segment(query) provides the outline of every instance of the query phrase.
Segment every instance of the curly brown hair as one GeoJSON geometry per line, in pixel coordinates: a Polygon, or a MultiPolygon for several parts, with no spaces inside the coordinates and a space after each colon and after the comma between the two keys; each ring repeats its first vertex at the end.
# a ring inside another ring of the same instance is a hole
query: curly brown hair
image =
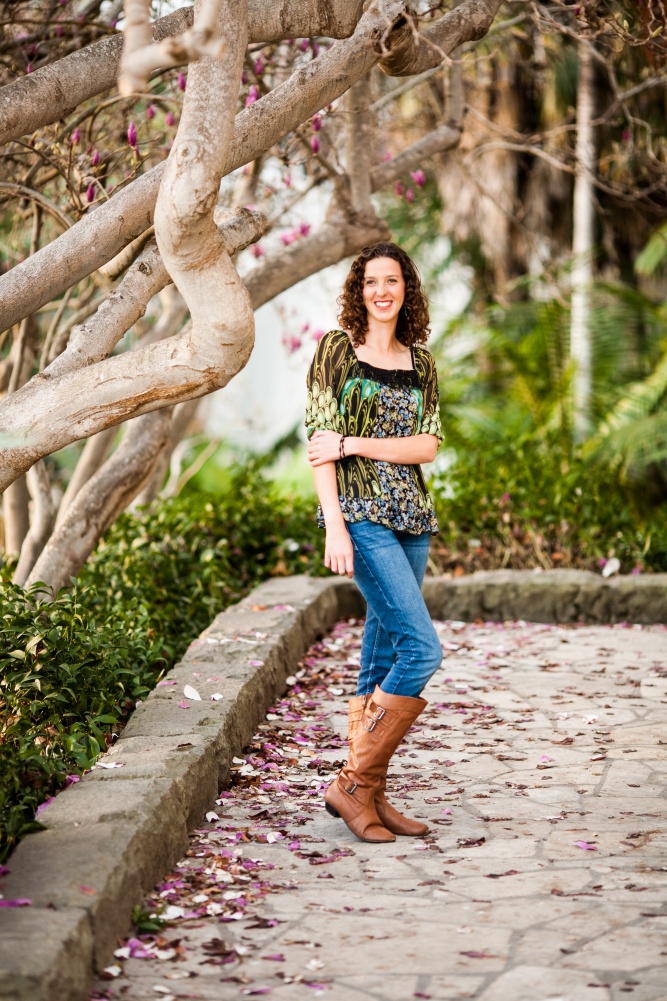
{"type": "Polygon", "coordinates": [[[407,253],[394,243],[380,242],[363,249],[352,265],[338,300],[340,312],[338,318],[341,328],[349,331],[355,346],[364,345],[368,326],[368,316],[363,297],[363,285],[366,264],[372,260],[386,257],[398,262],[405,282],[405,299],[398,316],[396,336],[401,343],[408,346],[425,343],[430,332],[430,321],[427,298],[422,288],[420,275],[415,265],[407,253]]]}

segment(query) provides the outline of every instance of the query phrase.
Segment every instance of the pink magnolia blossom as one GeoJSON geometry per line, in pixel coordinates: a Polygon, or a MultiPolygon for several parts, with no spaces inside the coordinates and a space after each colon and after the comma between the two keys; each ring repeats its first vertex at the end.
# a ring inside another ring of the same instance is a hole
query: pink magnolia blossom
{"type": "Polygon", "coordinates": [[[254,65],[254,71],[257,76],[261,76],[264,69],[264,65],[262,59],[258,58],[254,65]]]}
{"type": "Polygon", "coordinates": [[[320,131],[322,124],[321,118],[319,114],[315,114],[312,119],[311,125],[314,132],[320,131]]]}
{"type": "Polygon", "coordinates": [[[299,49],[304,52],[308,50],[310,46],[310,41],[306,37],[299,42],[299,49]]]}
{"type": "Polygon", "coordinates": [[[137,133],[136,126],[132,120],[129,124],[127,132],[127,139],[130,146],[134,148],[137,144],[137,133]]]}
{"type": "Polygon", "coordinates": [[[417,187],[423,187],[425,183],[426,178],[423,170],[419,169],[410,172],[410,176],[417,187]]]}
{"type": "Polygon", "coordinates": [[[154,105],[150,104],[147,109],[146,111],[146,115],[149,120],[153,119],[155,115],[155,109],[154,105]]]}
{"type": "Polygon", "coordinates": [[[71,136],[71,141],[72,145],[78,144],[80,140],[80,131],[77,127],[73,132],[71,136]]]}
{"type": "Polygon", "coordinates": [[[397,196],[402,196],[404,192],[404,186],[401,181],[396,181],[394,189],[397,196]]]}
{"type": "Polygon", "coordinates": [[[312,339],[317,342],[319,342],[325,333],[324,329],[319,328],[312,332],[312,339]]]}
{"type": "Polygon", "coordinates": [[[27,75],[28,74],[32,73],[32,67],[31,63],[28,63],[26,70],[27,75]]]}
{"type": "Polygon", "coordinates": [[[415,198],[414,191],[410,188],[406,191],[405,195],[406,201],[409,203],[413,203],[415,198]]]}
{"type": "Polygon", "coordinates": [[[319,140],[316,135],[313,135],[310,142],[311,151],[316,154],[320,148],[320,144],[319,140]]]}
{"type": "Polygon", "coordinates": [[[257,85],[253,84],[250,88],[247,97],[246,95],[245,106],[248,107],[255,103],[258,99],[259,95],[259,91],[257,85]]]}
{"type": "Polygon", "coordinates": [[[301,223],[298,228],[299,235],[304,237],[308,236],[311,229],[310,224],[305,223],[301,223]]]}
{"type": "Polygon", "coordinates": [[[251,252],[255,258],[259,258],[265,255],[265,251],[261,244],[254,244],[251,248],[251,252]]]}
{"type": "Polygon", "coordinates": [[[86,199],[89,204],[94,200],[95,194],[95,185],[91,182],[88,186],[86,193],[86,199]]]}
{"type": "Polygon", "coordinates": [[[174,119],[173,112],[169,111],[166,116],[165,122],[166,121],[166,126],[173,126],[174,124],[174,119]]]}
{"type": "Polygon", "coordinates": [[[178,72],[178,86],[180,91],[185,91],[186,87],[186,77],[182,72],[178,72]]]}

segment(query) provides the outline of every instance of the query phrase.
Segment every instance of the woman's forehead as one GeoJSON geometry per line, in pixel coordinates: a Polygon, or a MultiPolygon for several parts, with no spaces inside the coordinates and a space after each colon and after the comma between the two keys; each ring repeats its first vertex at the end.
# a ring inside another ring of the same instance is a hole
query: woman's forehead
{"type": "Polygon", "coordinates": [[[399,262],[391,258],[385,257],[380,257],[371,260],[366,263],[364,273],[364,277],[388,277],[393,276],[402,277],[402,271],[399,262]]]}

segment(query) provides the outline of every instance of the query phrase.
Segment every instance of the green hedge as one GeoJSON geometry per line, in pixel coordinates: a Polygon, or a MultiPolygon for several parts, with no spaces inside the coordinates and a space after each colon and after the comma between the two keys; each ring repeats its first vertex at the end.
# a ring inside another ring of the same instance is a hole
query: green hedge
{"type": "Polygon", "coordinates": [[[465,572],[497,568],[569,567],[599,571],[609,557],[619,558],[622,572],[667,572],[667,519],[663,506],[640,508],[636,497],[601,468],[593,466],[576,450],[570,457],[520,441],[511,448],[505,443],[465,453],[463,448],[449,469],[433,477],[432,490],[441,532],[432,545],[432,556],[439,570],[465,572]]]}
{"type": "Polygon", "coordinates": [[[123,515],[111,529],[73,587],[50,602],[40,601],[39,586],[26,591],[9,583],[10,569],[5,566],[0,586],[0,861],[4,860],[21,836],[40,825],[34,819],[37,806],[90,766],[111,741],[136,702],[144,697],[218,612],[270,575],[322,571],[322,537],[314,523],[313,501],[288,500],[263,478],[255,466],[235,473],[230,489],[223,497],[193,495],[164,502],[148,514],[123,515]]]}

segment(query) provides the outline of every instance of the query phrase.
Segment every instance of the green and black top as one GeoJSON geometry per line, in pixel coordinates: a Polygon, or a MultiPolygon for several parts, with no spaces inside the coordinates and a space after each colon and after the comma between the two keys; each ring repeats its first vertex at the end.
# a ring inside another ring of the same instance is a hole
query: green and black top
{"type": "MultiPolygon", "coordinates": [[[[424,347],[412,347],[413,368],[409,370],[389,370],[377,368],[358,359],[348,333],[334,329],[321,338],[307,377],[308,388],[306,422],[308,438],[317,430],[332,430],[347,436],[366,437],[399,437],[424,433],[432,434],[442,441],[437,374],[433,357],[424,347]]],[[[370,520],[399,531],[415,534],[438,531],[433,505],[419,465],[391,463],[354,455],[336,462],[339,498],[344,519],[349,522],[370,520]]],[[[318,507],[318,525],[324,526],[321,509],[318,507]]]]}

